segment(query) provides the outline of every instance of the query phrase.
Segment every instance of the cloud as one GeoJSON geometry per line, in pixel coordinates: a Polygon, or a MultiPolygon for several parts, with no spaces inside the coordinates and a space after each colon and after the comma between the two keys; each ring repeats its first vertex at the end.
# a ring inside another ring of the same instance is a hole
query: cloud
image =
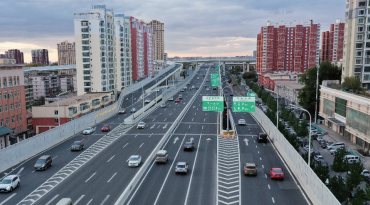
{"type": "MultiPolygon", "coordinates": [[[[288,24],[295,20],[302,22],[310,20],[321,24],[321,31],[328,30],[330,25],[338,18],[344,20],[345,6],[346,1],[330,0],[313,0],[307,1],[285,0],[265,0],[261,1],[249,0],[230,0],[226,1],[216,0],[187,1],[175,0],[153,0],[131,1],[114,0],[106,3],[107,8],[113,8],[116,13],[123,13],[129,16],[134,16],[147,22],[154,19],[165,23],[165,49],[169,56],[194,56],[251,55],[256,46],[256,37],[262,26],[266,25],[267,20],[274,22],[284,21],[288,24]]],[[[31,1],[25,0],[4,0],[0,2],[0,7],[4,8],[0,14],[2,21],[2,28],[0,32],[0,53],[5,52],[4,48],[11,43],[19,49],[24,46],[25,59],[31,59],[30,50],[36,48],[49,48],[51,62],[57,60],[56,50],[57,44],[65,40],[74,41],[74,29],[73,25],[74,13],[88,12],[92,5],[103,3],[97,0],[35,0],[31,1]]]]}

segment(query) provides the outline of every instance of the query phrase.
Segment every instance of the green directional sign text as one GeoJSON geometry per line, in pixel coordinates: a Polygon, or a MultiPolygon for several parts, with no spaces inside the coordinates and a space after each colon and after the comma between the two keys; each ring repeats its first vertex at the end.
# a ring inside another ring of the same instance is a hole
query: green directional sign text
{"type": "Polygon", "coordinates": [[[220,84],[220,79],[218,78],[213,78],[215,79],[211,79],[211,86],[214,87],[218,87],[220,84]]]}
{"type": "Polygon", "coordinates": [[[256,93],[247,93],[247,97],[256,97],[256,93]]]}
{"type": "Polygon", "coordinates": [[[220,69],[220,66],[218,65],[214,68],[219,69],[220,69]]]}
{"type": "Polygon", "coordinates": [[[224,107],[223,108],[224,102],[224,98],[220,96],[203,96],[202,99],[202,110],[205,111],[223,111],[224,107]]]}
{"type": "Polygon", "coordinates": [[[211,79],[215,78],[219,78],[219,73],[211,73],[211,79]]]}
{"type": "Polygon", "coordinates": [[[233,112],[255,112],[255,97],[233,97],[233,112]]]}

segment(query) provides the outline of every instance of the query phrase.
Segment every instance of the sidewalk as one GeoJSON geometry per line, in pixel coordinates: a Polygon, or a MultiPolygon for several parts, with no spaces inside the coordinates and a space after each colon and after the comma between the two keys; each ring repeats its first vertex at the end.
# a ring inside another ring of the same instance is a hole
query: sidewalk
{"type": "Polygon", "coordinates": [[[323,124],[316,124],[316,126],[317,126],[327,133],[327,135],[323,136],[323,139],[330,142],[344,142],[348,151],[351,150],[355,152],[357,156],[361,157],[363,163],[365,168],[369,170],[370,168],[370,157],[368,156],[363,156],[356,151],[358,149],[360,149],[360,147],[355,144],[345,137],[337,133],[323,124]]]}

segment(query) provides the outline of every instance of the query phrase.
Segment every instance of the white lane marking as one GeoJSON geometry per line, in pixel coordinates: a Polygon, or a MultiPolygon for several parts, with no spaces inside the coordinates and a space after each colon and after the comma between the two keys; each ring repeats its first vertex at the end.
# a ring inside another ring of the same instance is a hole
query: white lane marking
{"type": "Polygon", "coordinates": [[[267,178],[267,174],[265,174],[265,178],[267,178]]]}
{"type": "Polygon", "coordinates": [[[194,119],[195,118],[192,118],[192,122],[194,119]]]}
{"type": "Polygon", "coordinates": [[[104,199],[100,205],[102,205],[107,201],[110,196],[111,195],[107,195],[105,199],[104,199]]]}
{"type": "Polygon", "coordinates": [[[138,147],[141,148],[144,143],[143,143],[138,147]]]}
{"type": "Polygon", "coordinates": [[[57,157],[52,158],[53,160],[59,156],[55,156],[57,157]]]}
{"type": "Polygon", "coordinates": [[[192,107],[195,108],[195,106],[192,107]]]}
{"type": "Polygon", "coordinates": [[[204,123],[206,119],[204,117],[204,123]]]}
{"type": "Polygon", "coordinates": [[[261,156],[260,159],[261,160],[262,160],[261,156]]]}
{"type": "Polygon", "coordinates": [[[149,139],[153,134],[153,133],[149,135],[149,139]]]}
{"type": "Polygon", "coordinates": [[[207,115],[207,113],[204,114],[207,115]]]}
{"type": "Polygon", "coordinates": [[[275,203],[275,201],[273,197],[272,198],[272,202],[275,203]]]}
{"type": "Polygon", "coordinates": [[[48,201],[45,205],[48,205],[60,195],[58,194],[56,195],[52,198],[52,199],[48,201]]]}
{"type": "Polygon", "coordinates": [[[153,119],[152,122],[153,122],[157,119],[153,119]]]}
{"type": "Polygon", "coordinates": [[[256,147],[257,149],[257,144],[256,147]]]}
{"type": "Polygon", "coordinates": [[[259,150],[258,153],[259,155],[259,150]]]}
{"type": "Polygon", "coordinates": [[[191,125],[190,124],[188,129],[190,129],[191,125]]]}
{"type": "Polygon", "coordinates": [[[115,156],[114,154],[107,162],[111,161],[115,156]]]}
{"type": "Polygon", "coordinates": [[[1,205],[2,205],[6,202],[8,201],[18,193],[14,193],[6,199],[1,203],[0,204],[1,205]]]}
{"type": "Polygon", "coordinates": [[[173,113],[171,112],[169,115],[171,115],[173,113]]]}
{"type": "Polygon", "coordinates": [[[177,136],[174,140],[173,144],[175,144],[179,139],[177,136]]]}
{"type": "Polygon", "coordinates": [[[70,151],[71,147],[69,147],[68,146],[67,151],[70,151]]]}
{"type": "Polygon", "coordinates": [[[36,171],[34,170],[30,173],[34,173],[36,171]]]}
{"type": "Polygon", "coordinates": [[[197,113],[193,114],[196,115],[196,114],[197,113]]]}
{"type": "Polygon", "coordinates": [[[113,121],[110,123],[114,123],[114,121],[113,121]]]}
{"type": "Polygon", "coordinates": [[[198,144],[198,148],[196,152],[195,159],[192,171],[191,172],[190,183],[189,183],[187,192],[185,202],[184,204],[186,205],[187,203],[188,198],[189,194],[192,181],[193,174],[194,172],[197,159],[197,157],[200,145],[202,135],[201,134],[199,140],[198,144]]]}
{"type": "Polygon", "coordinates": [[[149,128],[152,129],[156,126],[155,125],[156,124],[152,124],[154,125],[149,128]]]}
{"type": "Polygon", "coordinates": [[[262,168],[264,168],[264,165],[262,165],[262,168]]]}
{"type": "Polygon", "coordinates": [[[205,126],[202,126],[202,130],[203,128],[205,126]]]}
{"type": "Polygon", "coordinates": [[[198,108],[197,109],[198,111],[198,108]]]}
{"type": "Polygon", "coordinates": [[[270,185],[268,183],[268,188],[271,189],[270,185]]]}
{"type": "Polygon", "coordinates": [[[167,118],[165,118],[164,120],[165,122],[167,118]]]}
{"type": "Polygon", "coordinates": [[[109,183],[114,177],[117,173],[114,173],[112,177],[107,181],[109,183]]]}
{"type": "Polygon", "coordinates": [[[173,167],[178,155],[178,154],[182,147],[182,145],[186,137],[186,135],[185,135],[182,141],[182,143],[181,143],[177,152],[170,167],[171,167],[168,172],[164,180],[160,190],[158,194],[157,193],[156,201],[155,199],[154,205],[156,205],[160,195],[167,180],[170,173],[171,172],[173,171],[172,167],[173,167]]]}
{"type": "Polygon", "coordinates": [[[81,195],[74,203],[74,205],[76,205],[80,200],[81,202],[82,198],[86,195],[81,195]]]}
{"type": "Polygon", "coordinates": [[[92,198],[86,205],[89,205],[93,200],[92,198]]]}
{"type": "Polygon", "coordinates": [[[159,129],[161,125],[160,125],[156,128],[159,129]]]}
{"type": "MultiPolygon", "coordinates": [[[[122,147],[124,148],[129,144],[127,143],[122,147]]],[[[136,136],[135,135],[135,137],[136,137],[136,136]]]]}
{"type": "Polygon", "coordinates": [[[164,111],[166,111],[167,108],[166,107],[164,111]]]}
{"type": "Polygon", "coordinates": [[[24,169],[24,167],[22,167],[18,172],[16,175],[20,175],[20,174],[24,169]]]}
{"type": "Polygon", "coordinates": [[[93,175],[89,177],[85,182],[88,182],[96,173],[96,172],[92,174],[93,175]]]}

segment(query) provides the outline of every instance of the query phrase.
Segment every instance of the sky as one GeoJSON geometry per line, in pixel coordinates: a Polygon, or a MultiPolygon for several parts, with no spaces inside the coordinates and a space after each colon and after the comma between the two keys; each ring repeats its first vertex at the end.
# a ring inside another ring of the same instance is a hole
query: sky
{"type": "Polygon", "coordinates": [[[311,0],[307,1],[291,0],[204,0],[197,1],[185,0],[118,0],[105,1],[87,0],[0,0],[0,6],[1,10],[0,15],[1,22],[0,37],[0,54],[9,49],[18,49],[24,53],[25,63],[31,62],[31,49],[49,49],[49,60],[53,62],[57,61],[57,43],[67,40],[74,43],[74,13],[88,13],[92,5],[105,5],[116,13],[122,13],[128,16],[133,16],[146,22],[156,19],[165,24],[165,51],[169,57],[178,56],[182,57],[191,56],[215,57],[224,56],[229,57],[251,55],[256,48],[256,38],[262,26],[266,26],[268,19],[274,23],[284,21],[288,24],[295,20],[302,23],[312,19],[314,23],[321,23],[321,32],[329,30],[329,26],[339,18],[344,22],[345,6],[346,0],[311,0]]]}

